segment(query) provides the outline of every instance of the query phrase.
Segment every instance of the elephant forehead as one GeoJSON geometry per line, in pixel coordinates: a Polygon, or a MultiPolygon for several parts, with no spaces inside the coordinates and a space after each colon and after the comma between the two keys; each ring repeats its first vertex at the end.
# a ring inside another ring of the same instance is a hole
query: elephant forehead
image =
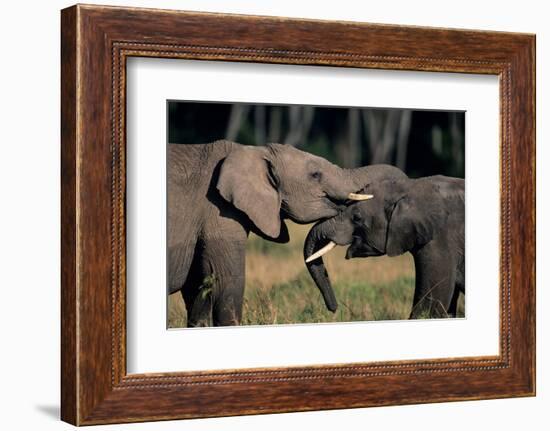
{"type": "Polygon", "coordinates": [[[311,155],[305,152],[288,145],[283,145],[285,146],[280,146],[276,147],[275,156],[279,159],[286,162],[289,161],[298,161],[307,159],[311,155]]]}
{"type": "Polygon", "coordinates": [[[298,174],[309,173],[318,170],[328,170],[332,164],[323,158],[295,149],[296,150],[283,155],[281,159],[283,167],[285,170],[296,169],[298,174]]]}

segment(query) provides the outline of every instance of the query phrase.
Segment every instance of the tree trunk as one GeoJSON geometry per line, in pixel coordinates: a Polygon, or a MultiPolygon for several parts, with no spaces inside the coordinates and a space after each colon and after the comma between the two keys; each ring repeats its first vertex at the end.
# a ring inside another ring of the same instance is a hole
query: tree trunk
{"type": "Polygon", "coordinates": [[[255,141],[256,145],[264,145],[266,142],[266,114],[264,105],[256,105],[254,110],[255,128],[255,141]]]}
{"type": "Polygon", "coordinates": [[[408,141],[410,130],[411,124],[412,110],[401,111],[401,116],[399,124],[397,139],[397,145],[396,166],[405,172],[407,157],[408,141]]]}
{"type": "Polygon", "coordinates": [[[241,126],[247,115],[251,105],[241,104],[233,104],[231,110],[230,115],[226,132],[226,139],[231,141],[235,141],[239,133],[241,126]]]}
{"type": "Polygon", "coordinates": [[[361,156],[360,133],[360,121],[359,110],[354,108],[350,108],[348,112],[348,141],[347,162],[345,165],[346,168],[353,168],[359,166],[361,163],[361,156]]]}

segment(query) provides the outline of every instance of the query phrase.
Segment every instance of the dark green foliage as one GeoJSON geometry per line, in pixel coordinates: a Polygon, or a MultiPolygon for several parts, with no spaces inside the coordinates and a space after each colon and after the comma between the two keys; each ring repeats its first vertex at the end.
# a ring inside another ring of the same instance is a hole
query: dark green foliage
{"type": "MultiPolygon", "coordinates": [[[[465,113],[427,110],[412,111],[410,128],[406,140],[406,159],[401,167],[409,176],[416,177],[440,174],[464,178],[465,113]]],[[[381,142],[369,142],[369,129],[362,121],[356,135],[358,139],[355,150],[350,149],[350,132],[348,118],[349,108],[341,107],[314,107],[312,122],[306,127],[302,125],[297,128],[303,133],[293,145],[303,150],[316,154],[344,167],[361,166],[377,162],[397,165],[397,147],[392,148],[384,160],[373,160],[375,150],[381,142]]],[[[210,103],[169,101],[167,109],[168,113],[168,141],[172,143],[191,144],[205,143],[226,138],[233,103],[210,103]]],[[[264,126],[258,126],[254,113],[257,105],[246,105],[248,108],[233,139],[238,142],[247,145],[265,145],[270,139],[272,113],[275,108],[281,112],[276,141],[286,143],[293,127],[290,118],[290,105],[263,105],[265,118],[264,126]],[[262,142],[257,142],[258,136],[264,137],[262,142]]],[[[387,113],[394,110],[386,109],[364,108],[360,112],[387,113]]],[[[377,115],[378,121],[385,115],[377,115]]],[[[383,129],[385,125],[381,123],[378,127],[383,129]]],[[[393,136],[393,141],[397,141],[397,137],[393,136]]]]}

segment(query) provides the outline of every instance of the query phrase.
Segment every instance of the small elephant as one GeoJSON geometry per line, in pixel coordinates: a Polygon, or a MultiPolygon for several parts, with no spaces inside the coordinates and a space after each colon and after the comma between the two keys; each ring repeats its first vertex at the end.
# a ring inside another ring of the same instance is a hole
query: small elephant
{"type": "Polygon", "coordinates": [[[288,218],[298,223],[308,223],[336,216],[340,206],[355,200],[367,199],[368,196],[356,194],[378,170],[389,170],[399,176],[404,174],[396,168],[390,167],[343,169],[322,158],[287,145],[275,144],[253,147],[227,141],[218,141],[213,143],[196,145],[168,144],[168,234],[168,294],[181,291],[186,306],[188,326],[222,326],[239,324],[241,320],[244,285],[246,240],[250,230],[267,240],[284,243],[290,239],[284,220],[288,218]]]}
{"type": "Polygon", "coordinates": [[[377,256],[385,255],[394,256],[409,252],[413,255],[416,275],[414,298],[410,318],[456,316],[457,302],[460,292],[465,293],[465,265],[464,242],[465,231],[464,180],[442,176],[433,176],[418,179],[390,180],[370,184],[361,191],[375,196],[372,200],[350,205],[336,217],[318,223],[310,230],[304,246],[304,256],[309,272],[322,293],[328,308],[334,312],[337,306],[331,286],[321,256],[337,245],[349,245],[345,258],[377,256]]]}

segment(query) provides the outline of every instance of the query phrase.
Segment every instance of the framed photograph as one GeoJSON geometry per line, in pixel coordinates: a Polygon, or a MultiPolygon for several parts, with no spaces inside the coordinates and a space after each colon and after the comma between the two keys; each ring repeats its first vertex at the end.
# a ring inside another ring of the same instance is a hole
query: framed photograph
{"type": "Polygon", "coordinates": [[[62,338],[62,420],[81,425],[527,396],[535,395],[535,35],[81,5],[62,10],[61,42],[62,56],[62,338]]]}

